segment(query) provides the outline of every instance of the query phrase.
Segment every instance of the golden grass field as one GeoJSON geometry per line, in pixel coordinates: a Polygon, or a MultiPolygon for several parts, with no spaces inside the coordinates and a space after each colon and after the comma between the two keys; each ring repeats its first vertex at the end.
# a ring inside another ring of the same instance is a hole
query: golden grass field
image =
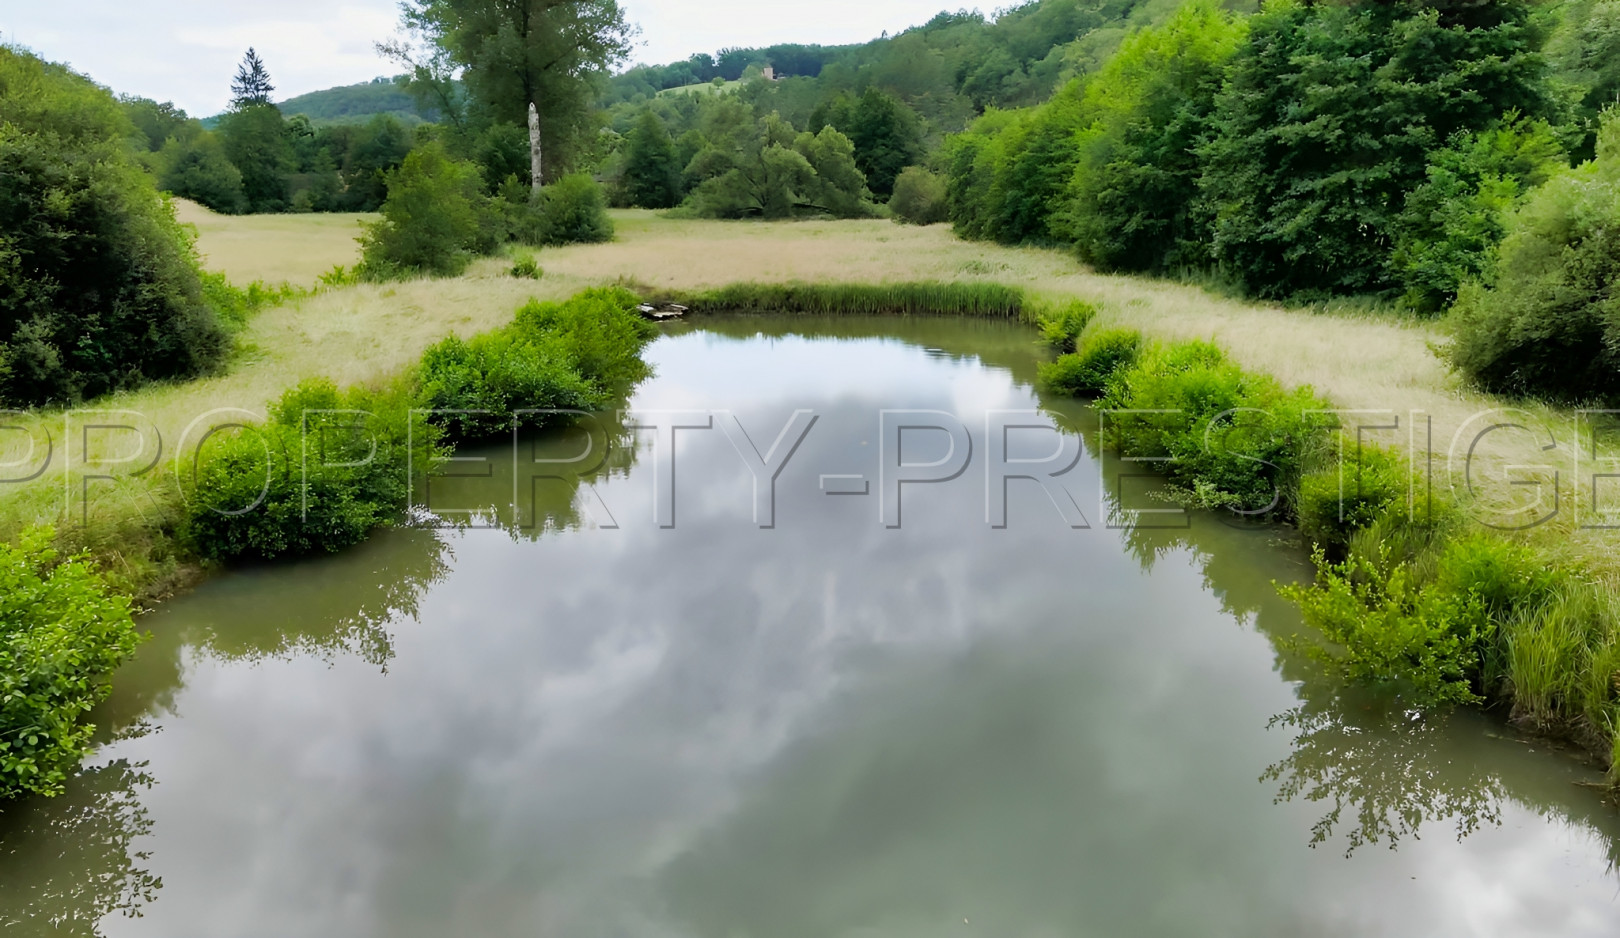
{"type": "Polygon", "coordinates": [[[308,287],[335,265],[350,266],[359,260],[360,252],[357,240],[362,224],[377,216],[362,214],[306,214],[235,216],[221,216],[193,202],[176,200],[178,220],[197,229],[199,255],[207,268],[228,272],[232,279],[245,284],[259,279],[268,283],[287,282],[308,287]]]}
{"type": "MultiPolygon", "coordinates": [[[[481,259],[461,278],[345,287],[262,312],[245,328],[241,354],[224,376],[115,396],[94,406],[138,412],[150,418],[171,448],[158,468],[141,479],[91,483],[89,516],[93,523],[75,540],[102,548],[128,539],[131,526],[149,526],[176,509],[172,446],[197,415],[223,407],[261,413],[265,402],[304,378],[323,375],[345,384],[383,378],[414,362],[425,347],[451,332],[468,335],[502,325],[529,297],[562,298],[591,285],[619,282],[685,291],[741,281],[995,281],[1024,287],[1045,298],[1083,298],[1100,304],[1103,324],[1132,326],[1157,339],[1213,339],[1244,367],[1269,373],[1289,385],[1309,384],[1340,408],[1400,414],[1400,433],[1371,434],[1369,441],[1410,445],[1411,413],[1433,416],[1433,452],[1442,478],[1455,433],[1465,453],[1475,431],[1505,420],[1479,417],[1505,405],[1464,387],[1432,351],[1445,338],[1441,327],[1377,313],[1322,313],[1240,301],[1174,282],[1094,273],[1061,251],[964,242],[944,226],[917,228],[881,221],[726,222],[666,219],[644,211],[618,211],[616,242],[538,251],[545,277],[538,281],[512,279],[507,258],[481,259]]],[[[182,203],[180,217],[196,228],[203,262],[240,283],[262,280],[312,284],[326,269],[357,260],[358,216],[302,215],[228,218],[182,203]]],[[[1536,496],[1515,466],[1555,466],[1562,489],[1562,515],[1537,535],[1578,551],[1589,565],[1609,566],[1601,532],[1576,531],[1573,414],[1537,405],[1518,421],[1551,427],[1559,446],[1544,451],[1547,436],[1502,429],[1483,438],[1471,480],[1491,497],[1524,505],[1536,496]]],[[[70,492],[60,471],[0,495],[0,527],[8,534],[27,523],[58,522],[70,492]]],[[[32,430],[49,429],[60,446],[66,415],[46,412],[27,421],[32,430]]],[[[0,460],[25,455],[23,434],[9,433],[0,460]]],[[[1390,416],[1370,413],[1361,423],[1388,423],[1390,416]]]]}

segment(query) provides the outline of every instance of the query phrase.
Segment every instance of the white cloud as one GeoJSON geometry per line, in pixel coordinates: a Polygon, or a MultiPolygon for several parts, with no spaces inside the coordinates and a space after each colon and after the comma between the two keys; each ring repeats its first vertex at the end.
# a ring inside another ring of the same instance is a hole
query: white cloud
{"type": "MultiPolygon", "coordinates": [[[[21,44],[54,61],[63,61],[117,91],[172,101],[199,117],[218,112],[228,101],[230,80],[243,53],[250,44],[262,54],[282,98],[392,73],[392,65],[376,55],[372,44],[393,34],[399,9],[396,0],[279,0],[272,4],[234,0],[66,0],[53,3],[9,3],[0,14],[0,39],[21,44]]],[[[820,0],[814,3],[747,2],[740,0],[622,0],[629,18],[643,29],[633,60],[659,63],[683,59],[694,52],[786,42],[833,44],[859,42],[924,21],[949,4],[943,0],[820,0]]]]}

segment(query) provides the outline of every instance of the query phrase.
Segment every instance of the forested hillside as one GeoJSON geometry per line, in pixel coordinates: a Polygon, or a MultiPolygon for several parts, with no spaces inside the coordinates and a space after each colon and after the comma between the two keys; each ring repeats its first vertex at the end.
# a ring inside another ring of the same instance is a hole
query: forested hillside
{"type": "Polygon", "coordinates": [[[305,116],[316,128],[334,125],[367,123],[375,116],[386,115],[409,125],[435,120],[437,113],[429,109],[425,115],[419,111],[417,103],[409,94],[402,90],[394,79],[380,77],[369,82],[308,93],[280,102],[277,107],[286,117],[305,116]]]}

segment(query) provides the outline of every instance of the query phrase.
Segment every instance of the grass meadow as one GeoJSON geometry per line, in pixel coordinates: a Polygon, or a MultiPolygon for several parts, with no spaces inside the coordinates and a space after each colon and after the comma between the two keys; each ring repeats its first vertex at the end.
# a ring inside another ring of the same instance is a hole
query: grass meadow
{"type": "MultiPolygon", "coordinates": [[[[168,448],[154,469],[138,477],[87,483],[63,475],[64,454],[79,462],[85,437],[66,439],[67,415],[57,410],[11,421],[30,432],[0,434],[0,461],[26,465],[29,443],[55,446],[58,458],[34,481],[5,486],[0,498],[0,532],[9,538],[28,524],[58,522],[65,541],[104,554],[140,593],[159,596],[191,574],[165,557],[160,533],[180,505],[173,448],[199,414],[227,408],[258,415],[267,401],[306,377],[327,376],[342,384],[382,380],[415,362],[425,348],[451,332],[466,336],[501,326],[529,298],[561,299],[592,285],[622,283],[652,293],[691,293],[738,283],[988,283],[1021,287],[1038,300],[1086,299],[1100,306],[1099,326],[1136,328],[1153,339],[1212,339],[1245,368],[1267,372],[1289,385],[1310,385],[1341,409],[1369,412],[1353,419],[1372,426],[1400,417],[1400,432],[1367,433],[1368,441],[1407,447],[1434,459],[1437,486],[1444,486],[1448,454],[1476,451],[1470,475],[1457,466],[1452,479],[1486,503],[1523,506],[1537,497],[1526,478],[1559,476],[1561,514],[1525,535],[1555,546],[1596,572],[1620,573],[1597,531],[1581,529],[1572,506],[1593,496],[1577,492],[1573,413],[1533,404],[1514,417],[1478,417],[1509,405],[1465,388],[1434,352],[1446,339],[1442,326],[1371,310],[1312,311],[1240,301],[1191,284],[1093,273],[1062,251],[961,241],[945,226],[898,226],[886,221],[733,222],[666,219],[651,211],[615,211],[618,236],[612,244],[514,251],[515,256],[535,255],[545,275],[537,280],[511,277],[512,256],[481,259],[460,278],[346,286],[262,311],[245,326],[238,354],[225,374],[178,385],[152,387],[94,402],[95,408],[138,412],[153,423],[168,448]],[[1413,413],[1432,418],[1433,433],[1410,434],[1413,413]],[[1478,430],[1516,422],[1531,430],[1498,429],[1474,443],[1478,430]]],[[[195,227],[204,264],[243,284],[256,280],[311,285],[327,269],[356,261],[359,216],[301,215],[226,217],[183,203],[180,217],[195,227]]],[[[133,435],[102,434],[104,447],[129,449],[133,435]]],[[[1503,526],[1546,512],[1495,513],[1503,526]]],[[[1579,471],[1591,477],[1590,443],[1579,471]]]]}

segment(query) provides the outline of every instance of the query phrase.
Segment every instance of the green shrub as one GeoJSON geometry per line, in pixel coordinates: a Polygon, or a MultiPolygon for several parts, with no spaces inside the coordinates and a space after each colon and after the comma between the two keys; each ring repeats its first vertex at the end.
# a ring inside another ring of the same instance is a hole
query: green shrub
{"type": "Polygon", "coordinates": [[[641,300],[634,294],[621,288],[595,288],[583,292],[562,303],[531,302],[517,311],[512,328],[521,335],[535,338],[554,337],[561,342],[572,368],[587,381],[611,395],[622,394],[651,375],[651,370],[641,357],[642,351],[658,334],[656,329],[636,312],[641,300]]]}
{"type": "Polygon", "coordinates": [[[1127,411],[1108,421],[1104,442],[1130,458],[1164,458],[1163,471],[1188,504],[1280,520],[1294,519],[1300,475],[1326,444],[1326,432],[1309,413],[1328,409],[1308,387],[1287,392],[1271,377],[1249,373],[1226,361],[1216,346],[1196,341],[1151,349],[1139,355],[1134,365],[1115,374],[1098,406],[1105,411],[1127,411]]]}
{"type": "MultiPolygon", "coordinates": [[[[640,301],[626,290],[607,288],[587,291],[561,304],[532,302],[520,309],[511,325],[466,341],[451,336],[424,353],[421,368],[420,407],[444,412],[433,417],[457,441],[488,439],[512,432],[518,410],[590,410],[603,407],[651,373],[639,354],[657,333],[633,311],[640,301]]],[[[546,415],[529,414],[520,423],[529,429],[551,422],[546,415]]]]}
{"type": "Polygon", "coordinates": [[[901,223],[925,226],[950,220],[947,196],[947,180],[942,176],[917,166],[904,168],[896,179],[892,196],[887,204],[895,220],[901,223]]]}
{"type": "Polygon", "coordinates": [[[1057,361],[1040,367],[1039,380],[1042,386],[1049,391],[1070,396],[1098,395],[1104,392],[1115,375],[1134,364],[1141,348],[1142,339],[1139,333],[1126,329],[1099,330],[1086,336],[1076,353],[1061,356],[1057,361]]]}
{"type": "Polygon", "coordinates": [[[379,391],[357,388],[341,393],[330,381],[310,380],[287,392],[273,407],[266,425],[210,439],[199,455],[194,479],[188,479],[189,501],[179,536],[199,556],[213,561],[266,560],[333,552],[362,541],[374,529],[392,523],[408,506],[412,472],[424,473],[438,452],[436,431],[411,411],[411,393],[402,385],[379,391]]]}
{"type": "Polygon", "coordinates": [[[387,175],[388,196],[381,208],[382,218],[369,226],[362,238],[363,258],[361,265],[368,279],[379,280],[419,275],[452,276],[460,274],[474,256],[490,253],[505,237],[503,215],[485,194],[478,166],[449,158],[437,143],[414,149],[400,167],[387,175]]]}
{"type": "Polygon", "coordinates": [[[135,132],[109,94],[69,70],[0,46],[0,407],[74,402],[155,380],[190,377],[210,371],[223,362],[230,340],[204,297],[190,240],[127,147],[126,139],[135,132]]]}
{"type": "Polygon", "coordinates": [[[538,202],[525,208],[517,232],[521,241],[538,246],[553,246],[580,243],[601,243],[611,241],[614,233],[613,223],[607,213],[607,201],[602,189],[588,174],[565,176],[542,189],[538,202]]]}
{"type": "Polygon", "coordinates": [[[1528,121],[1511,114],[1501,125],[1475,134],[1457,134],[1446,147],[1429,154],[1426,181],[1409,194],[1396,230],[1390,262],[1391,275],[1407,290],[1401,304],[1425,316],[1440,312],[1452,304],[1462,283],[1483,278],[1490,272],[1492,253],[1504,235],[1506,216],[1525,192],[1540,186],[1560,167],[1567,165],[1553,128],[1541,121],[1528,121]]]}
{"type": "MultiPolygon", "coordinates": [[[[565,344],[551,336],[522,336],[510,328],[464,340],[451,336],[424,352],[421,365],[421,407],[436,411],[432,419],[446,430],[453,442],[489,440],[513,432],[515,411],[549,409],[592,409],[605,401],[600,392],[574,370],[565,344]]],[[[530,415],[522,424],[529,428],[548,422],[541,415],[530,415]]]]}
{"type": "Polygon", "coordinates": [[[1492,285],[1468,284],[1461,289],[1453,316],[1455,339],[1448,352],[1457,369],[1482,388],[1499,393],[1534,395],[1567,402],[1620,401],[1620,242],[1620,116],[1612,116],[1604,123],[1595,160],[1557,177],[1535,191],[1508,221],[1492,285]]]}
{"type": "Polygon", "coordinates": [[[1283,586],[1282,593],[1300,604],[1305,620],[1338,647],[1335,651],[1318,649],[1318,658],[1355,682],[1394,688],[1418,708],[1480,702],[1472,684],[1479,673],[1481,649],[1487,640],[1488,621],[1481,601],[1471,595],[1424,589],[1410,564],[1390,561],[1385,557],[1354,556],[1342,564],[1331,564],[1320,550],[1315,555],[1319,575],[1316,586],[1283,586]]]}
{"type": "Polygon", "coordinates": [[[94,728],[81,719],[108,694],[107,677],[134,652],[138,640],[128,601],[114,593],[82,557],[61,562],[51,546],[54,531],[36,528],[21,535],[15,544],[0,543],[0,678],[0,802],[27,794],[60,794],[66,779],[88,752],[94,728]]]}
{"type": "Polygon", "coordinates": [[[159,177],[162,188],[176,196],[195,201],[216,212],[227,214],[237,214],[247,211],[248,205],[240,171],[231,163],[217,137],[206,132],[184,143],[172,138],[164,145],[159,159],[164,169],[159,177]]]}
{"type": "Polygon", "coordinates": [[[1369,446],[1356,452],[1343,452],[1329,465],[1304,475],[1301,480],[1297,511],[1299,526],[1309,541],[1333,560],[1343,559],[1349,549],[1353,533],[1373,524],[1390,506],[1404,503],[1410,489],[1410,473],[1403,459],[1396,452],[1369,446]]]}
{"type": "Polygon", "coordinates": [[[1076,352],[1078,339],[1098,313],[1096,307],[1083,301],[1075,301],[1041,320],[1042,334],[1047,344],[1063,354],[1076,352]]]}
{"type": "Polygon", "coordinates": [[[541,279],[544,271],[539,267],[536,257],[528,256],[518,259],[509,271],[512,277],[520,279],[541,279]]]}

